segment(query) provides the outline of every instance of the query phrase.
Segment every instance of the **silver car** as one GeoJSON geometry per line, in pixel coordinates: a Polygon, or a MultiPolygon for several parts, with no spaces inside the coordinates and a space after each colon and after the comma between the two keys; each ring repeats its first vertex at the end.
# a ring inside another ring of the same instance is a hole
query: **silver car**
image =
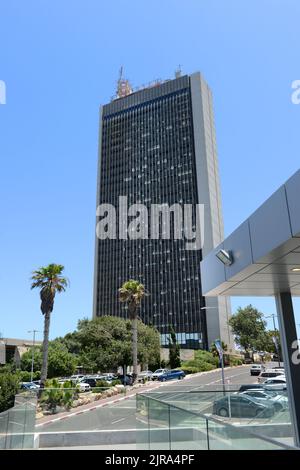
{"type": "Polygon", "coordinates": [[[287,386],[286,385],[286,377],[282,375],[280,376],[279,376],[267,379],[263,384],[263,387],[268,390],[286,390],[287,386]]]}
{"type": "Polygon", "coordinates": [[[145,381],[146,380],[150,380],[152,378],[153,372],[148,370],[146,371],[141,371],[138,375],[138,381],[141,382],[145,381]]]}
{"type": "Polygon", "coordinates": [[[257,400],[261,401],[263,403],[266,401],[273,404],[274,407],[276,411],[282,411],[287,409],[288,407],[288,401],[287,397],[270,390],[249,389],[241,394],[246,395],[256,399],[257,400]]]}

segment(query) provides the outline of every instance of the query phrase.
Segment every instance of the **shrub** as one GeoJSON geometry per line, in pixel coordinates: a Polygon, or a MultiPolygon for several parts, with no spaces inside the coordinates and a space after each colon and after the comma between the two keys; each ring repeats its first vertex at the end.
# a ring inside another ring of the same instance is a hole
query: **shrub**
{"type": "Polygon", "coordinates": [[[31,379],[31,373],[27,371],[20,371],[20,380],[23,382],[29,382],[31,379]]]}
{"type": "Polygon", "coordinates": [[[96,387],[101,388],[106,388],[106,389],[110,387],[112,384],[109,383],[104,380],[98,380],[96,383],[96,387]]]}
{"type": "Polygon", "coordinates": [[[191,360],[184,363],[182,367],[180,369],[184,371],[186,374],[200,372],[209,371],[215,369],[215,366],[209,363],[200,361],[191,360]]]}
{"type": "MultiPolygon", "coordinates": [[[[23,382],[30,382],[31,380],[31,372],[27,371],[19,371],[20,381],[23,382]]],[[[39,380],[41,375],[40,371],[37,371],[33,373],[33,380],[39,380]]]]}
{"type": "Polygon", "coordinates": [[[117,379],[114,380],[112,380],[111,385],[111,386],[120,385],[123,383],[119,380],[117,379]]]}
{"type": "Polygon", "coordinates": [[[213,370],[218,367],[218,358],[214,357],[212,353],[207,351],[200,350],[195,351],[195,355],[194,359],[190,360],[184,362],[181,368],[185,373],[193,373],[213,370]]]}
{"type": "Polygon", "coordinates": [[[58,406],[63,406],[66,410],[70,409],[74,400],[78,398],[78,391],[73,389],[72,388],[72,382],[70,381],[60,384],[56,379],[46,380],[46,388],[42,392],[40,400],[41,408],[45,408],[53,413],[55,413],[58,406]]]}
{"type": "Polygon", "coordinates": [[[199,371],[197,367],[193,366],[187,366],[183,365],[180,369],[186,373],[184,374],[190,374],[195,373],[199,371]]]}
{"type": "Polygon", "coordinates": [[[243,363],[244,362],[240,359],[232,356],[229,356],[229,364],[231,367],[234,366],[242,365],[243,363]]]}
{"type": "Polygon", "coordinates": [[[41,376],[41,371],[37,370],[39,371],[35,371],[33,375],[33,380],[40,380],[41,376]]]}
{"type": "Polygon", "coordinates": [[[2,367],[4,368],[0,368],[0,412],[6,411],[8,409],[14,406],[14,402],[15,396],[18,392],[20,388],[20,376],[18,372],[15,372],[7,366],[2,367]]]}
{"type": "Polygon", "coordinates": [[[214,367],[218,367],[219,360],[217,356],[216,358],[211,352],[203,350],[199,350],[195,351],[195,356],[194,360],[212,364],[214,367]]]}

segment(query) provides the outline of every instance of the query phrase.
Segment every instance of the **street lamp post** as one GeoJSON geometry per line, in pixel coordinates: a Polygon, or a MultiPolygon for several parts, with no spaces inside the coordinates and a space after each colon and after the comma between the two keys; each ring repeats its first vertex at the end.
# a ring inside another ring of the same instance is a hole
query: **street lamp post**
{"type": "MultiPolygon", "coordinates": [[[[225,396],[225,383],[224,364],[224,360],[223,353],[222,344],[220,340],[215,340],[215,342],[214,343],[217,349],[219,355],[219,359],[221,368],[222,380],[223,393],[225,396]]],[[[199,308],[201,310],[215,309],[218,307],[210,306],[204,306],[199,308]]]]}
{"type": "Polygon", "coordinates": [[[33,341],[32,354],[31,371],[31,383],[33,380],[34,362],[35,345],[35,334],[40,331],[33,329],[35,330],[31,330],[27,332],[29,333],[33,333],[33,341]]]}
{"type": "MultiPolygon", "coordinates": [[[[278,346],[277,339],[275,336],[275,340],[274,342],[276,349],[276,350],[278,357],[278,364],[279,368],[281,366],[280,359],[279,349],[278,346]]],[[[278,331],[276,327],[275,320],[275,314],[271,314],[271,315],[264,317],[267,318],[271,318],[272,316],[273,322],[274,331],[276,332],[278,331]]]]}

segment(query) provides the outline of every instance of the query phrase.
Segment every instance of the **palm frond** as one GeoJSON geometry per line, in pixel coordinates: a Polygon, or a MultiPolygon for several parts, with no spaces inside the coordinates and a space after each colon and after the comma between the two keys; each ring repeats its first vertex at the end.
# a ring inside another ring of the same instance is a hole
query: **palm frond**
{"type": "Polygon", "coordinates": [[[65,291],[69,283],[68,279],[62,275],[65,266],[61,265],[52,263],[45,267],[41,267],[33,272],[31,278],[32,282],[31,285],[31,289],[40,288],[41,305],[41,309],[43,314],[47,312],[51,312],[53,309],[54,300],[56,292],[60,293],[61,292],[65,291]]]}

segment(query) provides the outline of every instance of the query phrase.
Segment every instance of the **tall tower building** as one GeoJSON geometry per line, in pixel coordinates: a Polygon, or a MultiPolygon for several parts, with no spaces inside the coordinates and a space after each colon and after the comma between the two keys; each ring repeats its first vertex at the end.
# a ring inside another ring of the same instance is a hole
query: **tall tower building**
{"type": "Polygon", "coordinates": [[[139,314],[144,323],[156,326],[161,333],[162,345],[167,345],[170,325],[174,327],[181,348],[207,348],[218,337],[231,346],[232,341],[227,322],[231,311],[227,300],[215,298],[204,299],[201,291],[200,260],[223,240],[223,228],[216,144],[211,91],[200,73],[181,76],[177,72],[176,79],[159,82],[134,92],[124,79],[118,83],[119,94],[116,99],[101,107],[100,114],[97,205],[106,203],[118,208],[120,196],[127,196],[128,207],[134,204],[143,204],[150,210],[152,204],[204,204],[204,243],[201,249],[187,251],[185,239],[130,239],[126,237],[113,239],[100,239],[96,236],[93,316],[110,315],[127,317],[126,307],[118,302],[118,289],[127,279],[136,279],[143,283],[150,294],[143,302],[139,314]]]}

